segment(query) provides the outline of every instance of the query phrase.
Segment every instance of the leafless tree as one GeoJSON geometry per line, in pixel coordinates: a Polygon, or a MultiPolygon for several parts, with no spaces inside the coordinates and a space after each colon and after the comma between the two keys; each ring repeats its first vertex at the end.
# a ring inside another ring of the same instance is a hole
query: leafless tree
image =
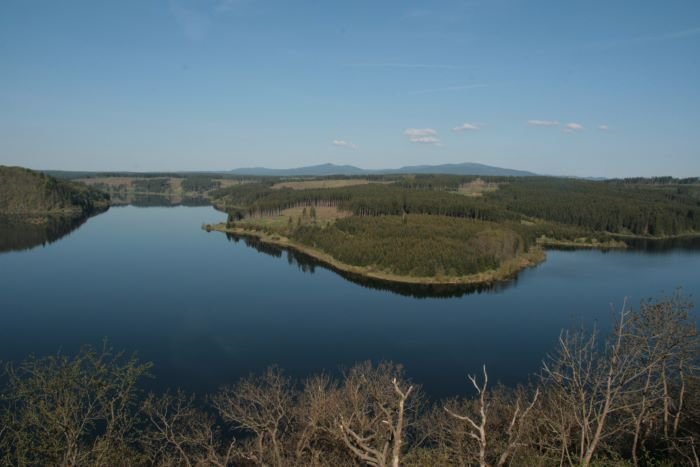
{"type": "Polygon", "coordinates": [[[544,381],[552,407],[559,407],[574,417],[562,417],[555,412],[548,412],[550,426],[560,430],[559,438],[573,447],[563,447],[562,451],[569,464],[589,466],[597,451],[610,440],[623,437],[625,433],[632,433],[632,454],[634,463],[638,463],[637,451],[645,435],[642,429],[653,414],[652,408],[660,403],[662,409],[660,415],[664,435],[667,439],[678,424],[685,395],[684,382],[684,361],[689,357],[688,346],[695,336],[682,326],[684,314],[671,300],[654,304],[646,304],[638,311],[632,311],[625,304],[618,314],[611,338],[602,349],[598,343],[596,330],[587,336],[583,331],[561,334],[557,352],[544,366],[544,381]],[[670,371],[680,378],[680,387],[672,397],[670,371]],[[569,427],[562,424],[563,419],[570,422],[569,427]]]}
{"type": "Polygon", "coordinates": [[[336,427],[336,418],[341,406],[341,392],[338,382],[324,374],[307,378],[294,406],[294,422],[293,439],[289,450],[293,452],[295,465],[304,466],[341,465],[348,463],[349,457],[344,443],[336,427]]]}
{"type": "Polygon", "coordinates": [[[249,456],[261,465],[272,465],[280,467],[285,465],[284,439],[290,432],[293,401],[293,396],[290,385],[290,381],[277,367],[271,367],[260,377],[252,376],[241,380],[236,386],[223,389],[212,398],[212,403],[224,421],[231,423],[238,429],[242,430],[252,436],[251,450],[249,456]]]}
{"type": "Polygon", "coordinates": [[[478,454],[477,461],[481,467],[487,467],[494,465],[500,467],[506,465],[521,445],[521,438],[524,425],[539,396],[539,389],[536,390],[530,402],[523,405],[522,393],[517,394],[507,425],[494,429],[489,423],[494,400],[489,394],[488,381],[488,375],[484,364],[483,369],[483,380],[480,385],[477,381],[476,376],[469,375],[468,378],[477,392],[478,399],[476,403],[477,415],[459,414],[446,405],[445,408],[446,412],[456,419],[466,423],[466,435],[475,440],[478,447],[478,454]],[[505,441],[496,453],[490,443],[492,438],[505,441]],[[495,462],[490,461],[491,457],[495,458],[495,462]]]}
{"type": "Polygon", "coordinates": [[[167,393],[158,397],[151,394],[143,405],[143,411],[149,422],[144,438],[145,451],[148,453],[150,465],[174,466],[181,465],[189,467],[205,465],[219,467],[227,467],[241,454],[236,451],[236,440],[224,440],[215,424],[213,417],[195,406],[194,396],[187,396],[182,390],[173,394],[167,393]]]}
{"type": "Polygon", "coordinates": [[[337,425],[347,448],[360,460],[369,465],[379,467],[391,466],[395,467],[399,466],[403,452],[407,425],[412,424],[416,409],[420,403],[420,397],[416,397],[417,388],[404,381],[401,367],[388,362],[380,363],[375,369],[369,361],[352,368],[344,380],[342,395],[344,403],[338,416],[337,425]]]}
{"type": "Polygon", "coordinates": [[[669,445],[677,445],[687,397],[687,381],[695,372],[694,362],[698,354],[697,327],[689,315],[692,305],[678,292],[675,296],[657,301],[647,301],[642,304],[639,310],[631,315],[628,332],[629,336],[629,345],[637,349],[634,353],[639,358],[637,365],[644,374],[628,391],[627,399],[632,425],[632,445],[631,452],[634,464],[639,465],[638,451],[644,448],[646,439],[651,438],[669,445]]]}
{"type": "Polygon", "coordinates": [[[151,366],[113,353],[106,347],[99,353],[88,348],[71,358],[61,355],[6,366],[0,390],[0,466],[59,465],[129,466],[134,465],[193,466],[369,466],[384,467],[439,465],[451,466],[562,465],[590,466],[615,457],[642,466],[649,455],[674,464],[700,466],[700,385],[698,335],[690,303],[680,295],[643,303],[637,311],[624,307],[615,314],[615,324],[608,340],[599,341],[597,330],[562,332],[556,351],[544,364],[538,388],[492,385],[484,366],[483,377],[469,376],[476,397],[457,398],[435,404],[431,411],[426,411],[420,388],[406,380],[401,367],[390,362],[357,364],[337,379],[321,374],[296,384],[274,367],[200,400],[181,392],[144,396],[138,385],[151,366]]]}
{"type": "Polygon", "coordinates": [[[30,357],[18,366],[8,365],[5,372],[7,387],[0,400],[4,412],[1,443],[5,446],[4,457],[0,462],[9,465],[36,465],[47,464],[68,466],[83,465],[119,465],[126,458],[138,457],[138,441],[140,432],[138,406],[140,392],[137,387],[139,380],[148,373],[151,365],[139,363],[135,357],[126,360],[122,354],[115,354],[105,345],[100,353],[86,346],[75,358],[59,355],[41,359],[30,357]]]}

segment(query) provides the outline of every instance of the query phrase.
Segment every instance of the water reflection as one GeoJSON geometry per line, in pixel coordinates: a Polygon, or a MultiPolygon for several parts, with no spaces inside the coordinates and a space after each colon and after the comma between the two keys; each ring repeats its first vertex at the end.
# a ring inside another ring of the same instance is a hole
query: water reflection
{"type": "MultiPolygon", "coordinates": [[[[256,237],[226,233],[227,238],[231,241],[237,242],[243,240],[245,245],[270,256],[281,258],[285,250],[287,254],[287,260],[290,265],[296,264],[302,272],[313,274],[316,267],[321,267],[336,273],[345,279],[366,288],[393,292],[400,295],[418,298],[454,298],[472,294],[491,293],[498,293],[517,285],[519,272],[506,280],[472,285],[402,284],[380,279],[370,278],[350,272],[340,270],[328,264],[322,263],[310,256],[291,248],[287,249],[261,242],[256,237]]],[[[625,239],[629,249],[622,251],[634,251],[655,254],[668,254],[678,251],[695,251],[700,250],[700,236],[658,240],[644,239],[625,239]]],[[[590,248],[562,247],[547,248],[553,251],[565,251],[590,250],[590,248]]],[[[617,249],[597,249],[603,254],[621,251],[617,249]]]]}
{"type": "Polygon", "coordinates": [[[690,236],[686,237],[681,237],[655,240],[643,239],[624,239],[630,248],[643,251],[646,253],[657,254],[664,254],[676,251],[696,251],[700,249],[700,236],[690,236]]]}
{"type": "Polygon", "coordinates": [[[0,253],[27,250],[40,246],[46,246],[64,237],[82,226],[91,216],[74,216],[40,215],[25,216],[13,215],[1,215],[0,220],[0,253]]]}
{"type": "MultiPolygon", "coordinates": [[[[678,251],[696,251],[700,250],[700,235],[689,235],[677,237],[662,239],[632,238],[623,237],[619,239],[625,242],[628,247],[625,249],[600,247],[593,249],[605,253],[623,251],[642,252],[650,254],[667,254],[678,251]]],[[[546,250],[559,251],[580,251],[591,250],[591,248],[586,246],[559,245],[555,246],[548,246],[546,250]]]]}
{"type": "MultiPolygon", "coordinates": [[[[14,251],[28,250],[40,246],[45,246],[62,238],[82,226],[88,219],[105,211],[106,210],[97,210],[86,215],[72,216],[50,214],[40,215],[0,215],[0,253],[14,251]]],[[[210,202],[206,198],[143,194],[121,194],[117,193],[111,197],[111,206],[158,207],[165,207],[188,206],[192,207],[209,206],[210,202]]]]}
{"type": "Polygon", "coordinates": [[[167,207],[186,206],[191,207],[208,206],[211,204],[207,198],[201,197],[179,196],[152,194],[141,194],[118,192],[111,194],[111,204],[114,206],[154,207],[167,207]]]}
{"type": "Polygon", "coordinates": [[[236,242],[243,241],[245,245],[272,257],[281,258],[286,250],[287,262],[291,265],[296,265],[298,269],[305,273],[313,274],[317,266],[334,272],[349,281],[366,288],[370,289],[388,291],[401,295],[416,298],[448,298],[461,297],[465,295],[484,293],[497,293],[514,286],[517,282],[517,274],[508,280],[481,284],[473,284],[469,285],[461,284],[450,285],[430,284],[405,284],[379,279],[366,277],[362,275],[337,269],[331,265],[323,263],[304,253],[291,248],[283,248],[262,242],[257,237],[226,233],[226,237],[231,241],[236,242]]]}

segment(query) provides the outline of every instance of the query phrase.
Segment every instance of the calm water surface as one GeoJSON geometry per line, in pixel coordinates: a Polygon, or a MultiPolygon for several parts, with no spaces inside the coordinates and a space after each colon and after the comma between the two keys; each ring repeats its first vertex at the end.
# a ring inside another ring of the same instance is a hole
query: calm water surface
{"type": "Polygon", "coordinates": [[[491,378],[510,384],[525,381],[555,344],[560,328],[597,323],[607,327],[611,306],[620,307],[625,297],[635,306],[642,299],[672,292],[679,286],[695,297],[700,296],[700,249],[686,249],[647,252],[550,251],[545,264],[522,273],[516,282],[497,291],[475,293],[456,298],[416,298],[357,285],[326,269],[302,267],[286,256],[267,255],[221,234],[203,232],[200,224],[223,221],[225,216],[210,207],[140,208],[112,208],[54,243],[28,250],[0,254],[0,360],[18,360],[32,353],[39,355],[76,351],[83,344],[98,345],[106,337],[115,348],[138,352],[141,358],[155,362],[156,389],[178,386],[202,393],[275,363],[295,377],[322,371],[333,372],[356,361],[390,359],[404,364],[409,376],[421,383],[433,398],[467,392],[466,373],[476,372],[486,362],[491,378]]]}

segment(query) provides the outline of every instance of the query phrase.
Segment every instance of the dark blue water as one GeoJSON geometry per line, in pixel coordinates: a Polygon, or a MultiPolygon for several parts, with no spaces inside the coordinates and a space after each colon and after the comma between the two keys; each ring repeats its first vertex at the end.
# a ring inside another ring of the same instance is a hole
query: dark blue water
{"type": "Polygon", "coordinates": [[[201,223],[223,221],[224,215],[208,207],[144,208],[111,208],[57,242],[30,250],[0,254],[0,360],[19,360],[32,353],[39,355],[77,351],[82,344],[98,345],[106,337],[115,348],[138,352],[141,358],[155,362],[155,388],[181,387],[202,393],[275,363],[296,377],[322,371],[333,372],[356,361],[388,359],[403,363],[410,377],[422,384],[433,398],[467,392],[466,374],[478,371],[485,362],[491,378],[509,384],[525,381],[537,369],[546,353],[552,350],[562,327],[609,323],[611,308],[620,308],[626,296],[634,306],[642,299],[672,293],[681,285],[686,293],[700,297],[700,251],[691,249],[654,252],[549,251],[546,263],[522,273],[514,284],[501,290],[464,295],[458,298],[416,298],[357,285],[324,268],[303,268],[283,256],[264,254],[219,233],[205,233],[201,223]]]}

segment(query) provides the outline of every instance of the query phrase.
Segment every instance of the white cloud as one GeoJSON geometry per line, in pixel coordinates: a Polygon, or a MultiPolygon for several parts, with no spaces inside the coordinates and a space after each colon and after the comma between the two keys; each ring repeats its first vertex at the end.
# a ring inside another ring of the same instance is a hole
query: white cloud
{"type": "Polygon", "coordinates": [[[427,144],[433,144],[438,145],[440,144],[440,140],[438,138],[434,137],[414,137],[416,138],[411,138],[410,141],[414,143],[427,144]]]}
{"type": "Polygon", "coordinates": [[[564,131],[567,132],[575,132],[582,131],[584,128],[581,124],[573,122],[571,123],[566,124],[564,131]]]}
{"type": "Polygon", "coordinates": [[[535,126],[543,126],[547,127],[552,126],[557,126],[561,123],[559,121],[547,120],[538,120],[534,119],[532,120],[528,120],[528,125],[535,126]]]}
{"type": "Polygon", "coordinates": [[[409,137],[420,136],[435,136],[437,135],[437,131],[433,129],[427,128],[423,129],[409,128],[404,131],[404,134],[409,137]]]}
{"type": "Polygon", "coordinates": [[[344,140],[336,139],[335,138],[332,142],[333,145],[337,147],[345,148],[350,149],[357,149],[357,146],[344,140]]]}
{"type": "Polygon", "coordinates": [[[404,135],[407,137],[410,142],[420,144],[430,144],[439,145],[440,141],[437,135],[437,131],[433,129],[429,128],[420,129],[414,128],[409,128],[404,131],[404,135]]]}
{"type": "Polygon", "coordinates": [[[603,131],[607,131],[609,130],[609,126],[607,125],[600,125],[599,124],[598,129],[603,131]]]}
{"type": "Polygon", "coordinates": [[[471,123],[466,122],[462,124],[452,129],[455,133],[456,132],[475,131],[480,129],[478,125],[471,123]]]}

